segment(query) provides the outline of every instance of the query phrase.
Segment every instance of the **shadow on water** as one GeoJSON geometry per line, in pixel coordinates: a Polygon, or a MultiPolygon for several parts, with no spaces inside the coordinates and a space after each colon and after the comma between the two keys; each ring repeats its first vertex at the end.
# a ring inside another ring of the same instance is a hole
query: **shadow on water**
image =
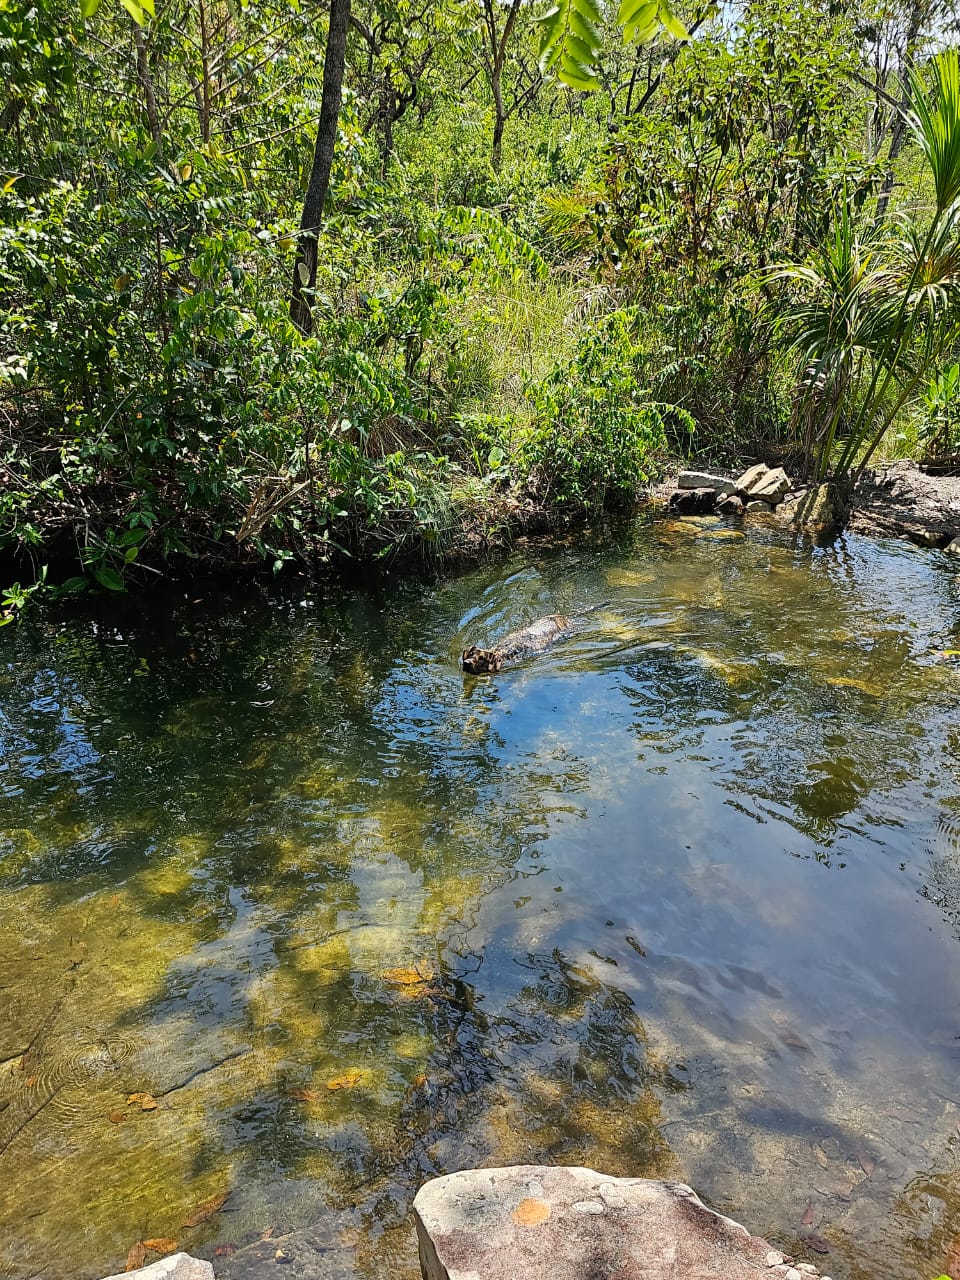
{"type": "Polygon", "coordinates": [[[452,581],[318,599],[295,592],[173,595],[90,604],[0,639],[0,996],[0,1275],[92,1277],[120,1266],[137,1240],[176,1240],[235,1277],[252,1275],[286,1232],[324,1256],[331,1276],[415,1276],[408,1203],[423,1179],[465,1165],[539,1161],[589,1164],[615,1174],[681,1176],[722,1209],[843,1280],[924,1280],[944,1269],[960,1227],[956,1158],[960,888],[960,675],[946,651],[960,646],[959,580],[941,557],[852,540],[829,549],[801,549],[759,529],[745,537],[714,521],[625,526],[612,537],[525,555],[452,581]],[[455,667],[458,649],[557,610],[573,614],[572,632],[544,655],[494,679],[465,679],[455,667]]]}

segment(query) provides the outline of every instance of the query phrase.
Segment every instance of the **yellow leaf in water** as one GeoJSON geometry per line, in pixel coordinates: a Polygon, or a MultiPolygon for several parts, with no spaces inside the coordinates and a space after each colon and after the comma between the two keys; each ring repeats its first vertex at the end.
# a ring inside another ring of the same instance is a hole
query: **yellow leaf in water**
{"type": "Polygon", "coordinates": [[[960,650],[950,649],[937,651],[935,656],[940,657],[960,657],[960,650]]]}
{"type": "Polygon", "coordinates": [[[176,1239],[168,1237],[145,1239],[143,1243],[146,1249],[159,1254],[167,1254],[176,1251],[179,1242],[176,1239]]]}
{"type": "Polygon", "coordinates": [[[356,1072],[354,1073],[348,1073],[327,1081],[327,1089],[333,1091],[354,1088],[362,1079],[362,1072],[356,1072]]]}
{"type": "Polygon", "coordinates": [[[316,1102],[322,1095],[318,1090],[298,1088],[289,1091],[288,1096],[293,1099],[310,1102],[316,1102]]]}
{"type": "Polygon", "coordinates": [[[197,1206],[195,1210],[185,1219],[182,1225],[187,1228],[191,1228],[201,1225],[221,1209],[229,1196],[230,1192],[228,1190],[211,1197],[197,1206]]]}
{"type": "Polygon", "coordinates": [[[418,970],[413,968],[395,968],[384,971],[383,976],[386,981],[402,986],[409,986],[422,985],[430,981],[433,976],[432,972],[422,973],[418,970]]]}
{"type": "Polygon", "coordinates": [[[143,1266],[146,1260],[147,1253],[143,1242],[138,1240],[135,1244],[130,1247],[126,1259],[125,1272],[131,1272],[137,1270],[143,1266]]]}
{"type": "Polygon", "coordinates": [[[152,1111],[158,1109],[159,1105],[158,1100],[149,1093],[139,1092],[128,1096],[127,1101],[127,1105],[139,1105],[142,1111],[152,1111]]]}
{"type": "Polygon", "coordinates": [[[878,698],[882,696],[882,691],[879,687],[858,679],[843,677],[836,677],[834,678],[828,678],[827,683],[836,687],[847,687],[856,689],[872,697],[878,698]]]}

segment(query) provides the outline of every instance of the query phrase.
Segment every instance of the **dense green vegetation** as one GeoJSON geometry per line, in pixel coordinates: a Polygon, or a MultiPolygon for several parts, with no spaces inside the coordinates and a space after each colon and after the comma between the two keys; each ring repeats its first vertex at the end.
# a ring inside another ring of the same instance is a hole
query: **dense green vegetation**
{"type": "MultiPolygon", "coordinates": [[[[0,542],[22,583],[55,566],[50,579],[114,589],[181,557],[206,563],[322,564],[343,554],[386,557],[407,546],[459,547],[528,521],[631,500],[671,452],[725,459],[757,453],[848,474],[884,439],[928,437],[940,452],[957,447],[956,286],[959,263],[960,89],[954,55],[930,59],[953,39],[952,11],[935,0],[883,0],[814,6],[759,0],[738,10],[569,1],[547,8],[512,0],[340,0],[330,10],[289,0],[156,0],[156,5],[0,0],[0,542]]],[[[6,598],[9,615],[27,599],[21,587],[6,598]]]]}

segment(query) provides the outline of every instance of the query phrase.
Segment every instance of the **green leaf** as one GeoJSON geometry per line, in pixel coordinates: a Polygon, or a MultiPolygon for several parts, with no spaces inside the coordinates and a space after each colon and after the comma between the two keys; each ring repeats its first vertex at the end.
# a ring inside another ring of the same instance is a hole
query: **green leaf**
{"type": "Polygon", "coordinates": [[[144,25],[144,11],[142,6],[135,0],[121,0],[121,3],[130,15],[133,20],[140,26],[144,25]]]}
{"type": "Polygon", "coordinates": [[[94,576],[98,583],[109,590],[119,592],[124,591],[124,583],[119,573],[111,567],[102,565],[94,567],[93,572],[94,576]]]}
{"type": "Polygon", "coordinates": [[[80,10],[82,17],[87,18],[94,16],[100,5],[100,0],[80,0],[80,10]]]}
{"type": "Polygon", "coordinates": [[[559,5],[554,5],[543,14],[536,17],[533,21],[535,25],[544,26],[549,30],[561,25],[563,21],[564,8],[559,5]]]}
{"type": "Polygon", "coordinates": [[[656,0],[621,0],[617,16],[617,22],[623,28],[636,23],[638,16],[642,10],[649,9],[656,12],[657,6],[656,0]]]}
{"type": "Polygon", "coordinates": [[[598,28],[602,28],[604,21],[603,13],[597,0],[572,0],[571,10],[589,20],[598,28]]]}
{"type": "Polygon", "coordinates": [[[685,25],[675,16],[667,4],[661,0],[659,7],[659,19],[666,31],[677,40],[688,41],[690,37],[685,25]]]}
{"type": "Polygon", "coordinates": [[[661,28],[658,18],[654,15],[644,24],[634,24],[624,30],[624,38],[626,42],[641,45],[645,44],[655,36],[661,28]]]}
{"type": "Polygon", "coordinates": [[[561,82],[579,91],[593,90],[601,86],[595,67],[602,49],[602,36],[603,16],[597,0],[561,0],[542,17],[540,66],[543,72],[553,68],[561,82]]]}
{"type": "Polygon", "coordinates": [[[117,545],[123,547],[138,546],[148,536],[149,530],[146,528],[139,527],[126,530],[117,538],[117,545]]]}
{"type": "Polygon", "coordinates": [[[592,22],[588,16],[581,13],[578,9],[571,5],[568,21],[568,38],[571,33],[575,34],[588,43],[596,56],[602,48],[602,36],[596,25],[592,22]]]}
{"type": "Polygon", "coordinates": [[[588,44],[576,34],[569,32],[565,44],[565,49],[573,59],[583,65],[591,66],[596,55],[596,48],[588,44]]]}
{"type": "Polygon", "coordinates": [[[591,68],[571,58],[565,53],[561,55],[558,75],[559,79],[570,87],[582,91],[592,91],[600,86],[600,81],[591,68]]]}
{"type": "Polygon", "coordinates": [[[645,4],[639,8],[633,20],[624,26],[624,43],[642,43],[644,39],[649,38],[646,33],[651,30],[655,31],[659,29],[659,21],[657,11],[657,4],[645,4]]]}

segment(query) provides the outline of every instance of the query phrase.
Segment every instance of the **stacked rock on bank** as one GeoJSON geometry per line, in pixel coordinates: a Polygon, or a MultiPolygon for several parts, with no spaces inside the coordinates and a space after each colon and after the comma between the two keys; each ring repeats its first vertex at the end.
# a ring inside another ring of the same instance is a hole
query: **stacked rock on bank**
{"type": "Polygon", "coordinates": [[[670,509],[678,514],[710,514],[716,511],[728,515],[739,515],[745,512],[771,512],[791,494],[792,483],[783,468],[772,468],[760,463],[751,467],[735,480],[698,471],[685,471],[680,473],[677,490],[669,500],[670,509]]]}

